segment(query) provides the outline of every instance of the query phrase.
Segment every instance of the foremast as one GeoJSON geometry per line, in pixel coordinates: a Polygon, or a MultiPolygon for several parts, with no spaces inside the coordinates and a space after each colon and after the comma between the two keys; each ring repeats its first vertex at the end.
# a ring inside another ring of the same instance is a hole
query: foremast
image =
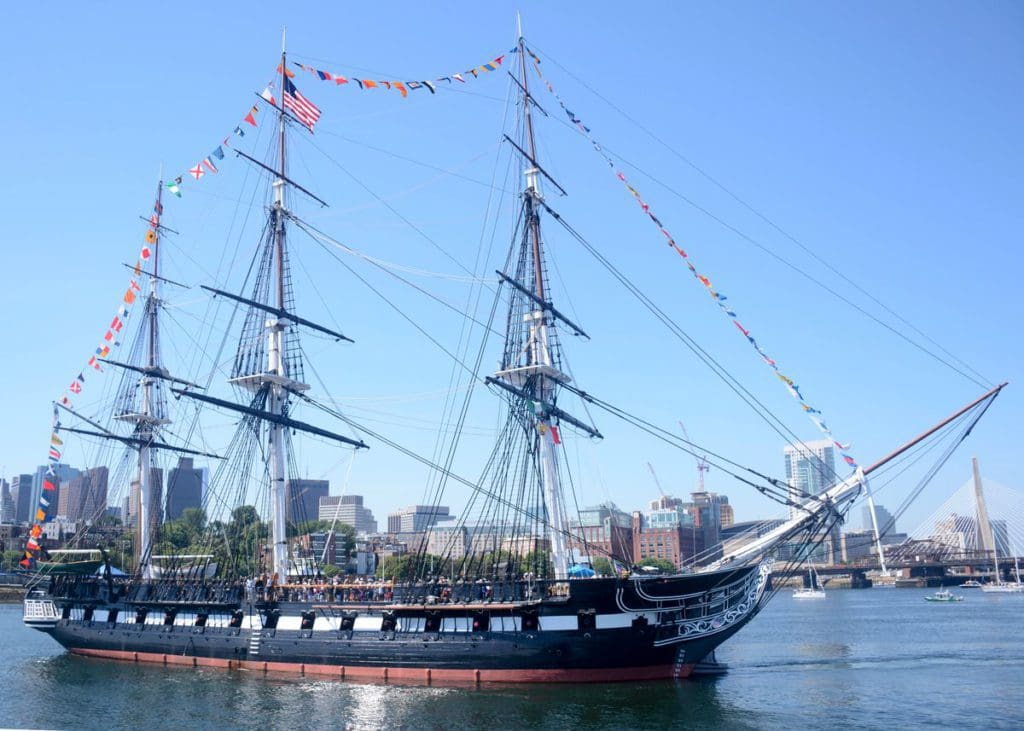
{"type": "Polygon", "coordinates": [[[137,524],[137,552],[139,573],[144,579],[151,576],[150,556],[158,520],[153,503],[153,446],[162,427],[171,423],[162,399],[158,399],[154,387],[164,372],[160,360],[158,311],[161,303],[159,297],[159,271],[163,182],[158,181],[155,205],[148,236],[152,252],[152,268],[144,312],[145,322],[144,366],[140,369],[141,403],[139,409],[126,411],[117,415],[116,419],[134,424],[138,448],[138,480],[139,488],[137,524]]]}

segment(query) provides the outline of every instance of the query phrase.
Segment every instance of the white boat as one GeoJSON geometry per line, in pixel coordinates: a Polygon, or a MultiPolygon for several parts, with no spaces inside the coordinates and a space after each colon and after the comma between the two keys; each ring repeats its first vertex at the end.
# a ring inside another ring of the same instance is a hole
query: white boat
{"type": "Polygon", "coordinates": [[[961,584],[961,588],[982,588],[982,584],[976,580],[970,579],[961,584]]]}
{"type": "Polygon", "coordinates": [[[819,581],[816,573],[813,568],[809,568],[808,573],[810,586],[794,590],[793,597],[797,599],[822,599],[826,598],[826,594],[819,581]]]}
{"type": "Polygon", "coordinates": [[[940,589],[932,595],[924,597],[925,600],[930,602],[951,603],[964,601],[964,598],[958,595],[955,595],[947,589],[940,589]]]}
{"type": "Polygon", "coordinates": [[[1024,593],[1024,583],[1019,582],[1009,582],[989,583],[981,586],[981,591],[988,593],[1024,593]]]}

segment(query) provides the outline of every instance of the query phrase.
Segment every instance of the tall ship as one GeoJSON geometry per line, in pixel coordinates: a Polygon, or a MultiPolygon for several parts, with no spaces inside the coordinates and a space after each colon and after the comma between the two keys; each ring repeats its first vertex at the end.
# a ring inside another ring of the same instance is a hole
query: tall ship
{"type": "MultiPolygon", "coordinates": [[[[103,352],[98,361],[123,375],[110,425],[88,420],[66,403],[55,420],[55,438],[111,440],[125,449],[135,488],[136,533],[130,556],[109,546],[97,571],[65,572],[28,548],[26,560],[38,577],[24,604],[24,622],[77,655],[125,661],[418,682],[531,682],[630,681],[677,678],[715,669],[715,649],[755,618],[773,593],[771,579],[775,566],[797,567],[869,489],[869,478],[937,435],[958,430],[962,439],[1003,387],[998,386],[875,462],[829,478],[830,487],[817,494],[795,494],[791,486],[702,447],[592,394],[570,374],[566,341],[588,336],[557,300],[545,232],[580,237],[544,194],[562,189],[540,159],[534,116],[548,113],[532,93],[531,72],[540,61],[520,36],[514,49],[488,65],[509,69],[519,112],[513,133],[504,137],[523,179],[505,262],[480,291],[494,296],[480,351],[454,360],[473,385],[451,409],[434,453],[426,456],[351,418],[331,399],[319,400],[304,375],[316,371],[300,338],[312,334],[324,341],[349,341],[348,335],[308,318],[303,308],[313,294],[294,285],[291,266],[298,231],[322,242],[329,235],[299,216],[300,208],[325,204],[290,167],[289,136],[311,133],[320,111],[300,90],[286,53],[259,105],[275,118],[276,141],[265,161],[239,151],[242,163],[266,182],[265,224],[241,292],[207,281],[202,291],[235,308],[235,350],[224,385],[176,375],[161,353],[161,287],[178,287],[160,271],[162,237],[174,234],[162,221],[164,191],[176,192],[181,180],[160,184],[142,265],[134,273],[149,284],[131,357],[120,361],[103,352]],[[739,481],[786,506],[790,516],[744,541],[709,547],[679,573],[649,572],[635,566],[626,547],[593,543],[579,526],[567,443],[603,438],[591,413],[600,411],[690,455],[705,458],[739,481]],[[289,524],[285,483],[299,476],[298,445],[307,438],[320,450],[358,450],[412,459],[430,473],[428,507],[438,508],[453,485],[467,492],[469,502],[454,524],[435,523],[388,573],[328,580],[317,560],[298,558],[296,527],[289,524]],[[218,461],[204,505],[210,516],[201,545],[170,546],[151,507],[159,501],[153,454],[197,456],[218,461]],[[452,467],[472,394],[499,405],[494,445],[474,455],[480,472],[471,478],[452,467]],[[195,444],[196,423],[208,414],[238,427],[225,447],[195,444]],[[266,515],[257,514],[250,497],[255,488],[266,489],[266,515]],[[340,426],[296,418],[301,407],[340,426]],[[169,401],[187,416],[172,422],[169,401]],[[499,364],[491,371],[481,365],[496,354],[499,364]]],[[[696,277],[709,286],[631,185],[626,185],[696,277]]],[[[406,95],[432,82],[390,82],[406,95]]],[[[554,96],[577,130],[591,132],[554,96]]],[[[770,366],[775,363],[743,332],[770,366]]],[[[409,368],[415,371],[417,354],[408,352],[409,368]]]]}

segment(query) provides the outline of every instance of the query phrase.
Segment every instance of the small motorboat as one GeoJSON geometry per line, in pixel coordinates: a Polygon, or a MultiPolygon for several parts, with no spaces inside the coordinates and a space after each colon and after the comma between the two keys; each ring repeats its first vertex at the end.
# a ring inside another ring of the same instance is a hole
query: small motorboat
{"type": "Polygon", "coordinates": [[[954,594],[950,591],[945,589],[940,589],[932,595],[924,597],[926,601],[933,602],[943,602],[947,603],[952,602],[959,602],[964,601],[963,597],[954,594]]]}

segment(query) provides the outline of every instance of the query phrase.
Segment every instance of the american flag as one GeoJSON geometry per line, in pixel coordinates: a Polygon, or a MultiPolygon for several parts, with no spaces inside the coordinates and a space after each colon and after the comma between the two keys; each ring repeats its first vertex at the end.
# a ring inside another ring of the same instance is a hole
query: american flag
{"type": "Polygon", "coordinates": [[[312,131],[314,125],[320,117],[320,110],[297,90],[291,79],[286,76],[284,80],[283,106],[294,113],[296,117],[312,131]]]}

